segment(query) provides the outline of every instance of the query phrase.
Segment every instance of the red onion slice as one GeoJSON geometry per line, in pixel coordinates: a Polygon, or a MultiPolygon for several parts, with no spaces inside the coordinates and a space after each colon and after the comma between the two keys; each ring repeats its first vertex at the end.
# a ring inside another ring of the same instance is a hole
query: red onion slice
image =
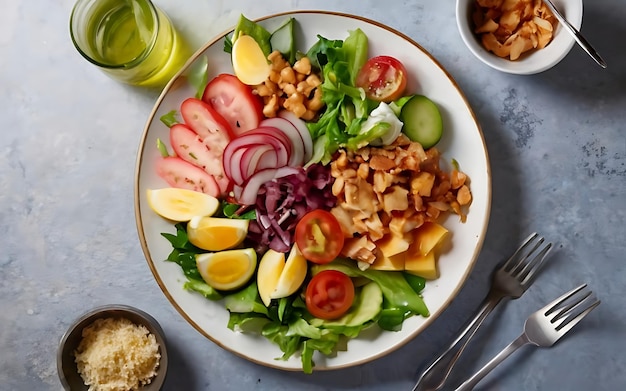
{"type": "Polygon", "coordinates": [[[312,158],[313,152],[313,141],[305,122],[301,119],[291,112],[287,110],[283,110],[278,114],[278,116],[287,120],[299,131],[304,147],[304,155],[303,160],[305,164],[312,158]]]}
{"type": "Polygon", "coordinates": [[[304,146],[304,142],[300,133],[294,125],[287,119],[280,117],[274,117],[262,120],[260,125],[263,126],[273,127],[284,133],[289,139],[293,147],[291,156],[288,165],[293,166],[300,166],[304,164],[304,157],[305,153],[304,146]]]}
{"type": "Polygon", "coordinates": [[[256,203],[257,194],[262,185],[272,180],[299,173],[298,169],[293,167],[285,166],[277,169],[269,168],[257,172],[249,178],[244,185],[240,196],[238,198],[239,203],[246,205],[251,205],[256,203]]]}

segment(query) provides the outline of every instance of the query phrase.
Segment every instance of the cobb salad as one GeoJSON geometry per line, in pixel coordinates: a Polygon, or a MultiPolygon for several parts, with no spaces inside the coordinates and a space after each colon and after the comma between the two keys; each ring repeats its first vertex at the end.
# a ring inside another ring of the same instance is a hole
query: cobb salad
{"type": "Polygon", "coordinates": [[[167,261],[177,262],[186,277],[185,288],[222,302],[230,314],[229,329],[259,333],[279,346],[284,360],[299,352],[304,372],[312,372],[314,351],[333,355],[346,339],[356,338],[363,329],[376,325],[385,330],[398,330],[407,317],[430,315],[420,293],[428,280],[438,278],[436,259],[440,246],[449,239],[440,219],[451,212],[464,220],[471,200],[469,180],[453,160],[449,172],[441,168],[437,145],[444,127],[436,104],[416,91],[406,91],[408,74],[400,59],[387,56],[368,57],[368,38],[361,30],[348,31],[344,40],[318,36],[318,42],[305,52],[298,51],[294,36],[295,19],[289,18],[273,33],[242,16],[233,34],[225,39],[224,51],[232,58],[233,72],[208,79],[206,64],[195,78],[198,92],[160,119],[170,128],[169,140],[159,140],[161,155],[154,168],[170,188],[148,190],[148,201],[155,212],[175,223],[173,232],[162,233],[173,247],[167,261]]]}

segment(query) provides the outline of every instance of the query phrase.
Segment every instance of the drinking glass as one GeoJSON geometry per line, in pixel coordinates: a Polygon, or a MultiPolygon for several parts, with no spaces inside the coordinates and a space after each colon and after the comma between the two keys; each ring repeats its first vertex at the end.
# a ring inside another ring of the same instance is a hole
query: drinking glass
{"type": "Polygon", "coordinates": [[[151,87],[163,87],[186,61],[191,53],[175,29],[168,17],[149,0],[78,0],[73,8],[70,18],[70,35],[75,47],[82,56],[114,79],[133,85],[151,87]]]}

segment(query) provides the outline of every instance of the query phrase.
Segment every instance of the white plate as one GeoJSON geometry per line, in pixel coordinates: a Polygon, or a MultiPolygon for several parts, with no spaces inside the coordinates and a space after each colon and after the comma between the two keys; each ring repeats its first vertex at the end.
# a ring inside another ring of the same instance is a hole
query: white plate
{"type": "MultiPolygon", "coordinates": [[[[444,120],[445,134],[438,146],[446,160],[456,159],[471,179],[471,189],[474,197],[466,223],[460,223],[457,216],[449,217],[444,225],[451,231],[451,246],[439,259],[441,278],[428,283],[423,295],[431,314],[428,318],[416,316],[408,319],[399,332],[381,332],[371,329],[349,342],[347,351],[340,352],[334,357],[314,356],[315,370],[343,368],[371,361],[395,350],[423,331],[450,303],[460,289],[475,263],[485,237],[491,202],[491,188],[490,171],[484,139],[475,117],[464,96],[452,78],[434,58],[410,38],[388,27],[366,19],[343,14],[312,11],[303,11],[270,16],[260,22],[270,30],[276,28],[289,16],[293,16],[299,25],[297,41],[298,46],[303,52],[316,42],[317,33],[329,39],[346,39],[349,30],[359,28],[369,37],[369,56],[381,54],[390,55],[399,59],[407,66],[409,77],[408,90],[428,96],[440,106],[444,120]]],[[[263,365],[288,370],[301,370],[300,357],[293,357],[287,361],[275,360],[282,354],[278,347],[261,337],[233,332],[227,328],[228,314],[221,302],[213,302],[181,288],[185,279],[178,264],[164,261],[171,250],[170,243],[161,236],[161,232],[173,232],[173,226],[152,212],[146,201],[146,189],[166,187],[166,183],[155,174],[154,163],[159,155],[156,146],[156,139],[168,140],[168,128],[158,119],[164,114],[179,107],[181,102],[195,93],[182,74],[189,67],[189,63],[168,85],[159,98],[145,128],[137,158],[135,200],[137,227],[142,247],[155,279],[172,304],[189,323],[205,336],[220,346],[244,358],[263,365]]],[[[192,60],[206,53],[209,60],[209,77],[224,72],[232,73],[229,55],[223,52],[223,35],[196,52],[192,60]]]]}

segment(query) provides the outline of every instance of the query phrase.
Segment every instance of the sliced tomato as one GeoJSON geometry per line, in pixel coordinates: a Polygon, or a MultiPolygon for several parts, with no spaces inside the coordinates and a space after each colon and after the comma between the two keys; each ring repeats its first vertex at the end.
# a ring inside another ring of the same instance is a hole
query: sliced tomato
{"type": "Polygon", "coordinates": [[[175,124],[170,129],[170,143],[177,156],[189,163],[202,169],[213,176],[220,188],[222,194],[225,194],[230,188],[229,178],[225,176],[222,160],[223,152],[226,144],[214,144],[203,142],[199,135],[184,124],[175,124]]]}
{"type": "Polygon", "coordinates": [[[236,76],[229,74],[220,74],[208,83],[203,94],[202,100],[212,106],[229,124],[232,131],[236,137],[246,131],[256,128],[263,117],[262,108],[263,110],[262,102],[259,97],[253,94],[251,88],[240,81],[236,76]]]}
{"type": "Polygon", "coordinates": [[[224,171],[219,169],[221,165],[222,150],[215,150],[209,145],[205,145],[200,137],[192,130],[187,126],[183,124],[175,124],[170,129],[170,143],[176,155],[182,159],[205,170],[211,174],[216,172],[215,167],[217,164],[217,172],[224,171]]]}
{"type": "Polygon", "coordinates": [[[353,282],[347,275],[339,271],[333,270],[324,270],[315,275],[308,284],[305,294],[305,300],[307,309],[313,316],[323,319],[334,319],[338,318],[347,312],[352,305],[355,295],[353,282]]]}
{"type": "Polygon", "coordinates": [[[365,89],[367,97],[374,100],[388,102],[395,100],[401,97],[406,89],[407,81],[407,74],[406,69],[402,63],[394,57],[388,56],[378,56],[369,59],[361,69],[357,77],[356,84],[359,87],[365,89]]]}
{"type": "Polygon", "coordinates": [[[335,259],[340,253],[343,247],[344,242],[344,238],[341,227],[337,219],[329,212],[321,209],[317,209],[308,213],[297,223],[295,233],[295,241],[300,251],[306,259],[312,262],[320,264],[328,263],[335,259]]]}
{"type": "Polygon", "coordinates": [[[178,157],[169,156],[171,157],[160,158],[156,163],[156,172],[162,178],[172,187],[192,190],[205,193],[215,197],[219,197],[221,190],[213,176],[202,169],[178,157]]]}
{"type": "Polygon", "coordinates": [[[187,98],[181,105],[180,111],[184,121],[187,126],[197,133],[204,143],[220,150],[223,151],[230,140],[234,138],[230,125],[213,107],[200,99],[192,98],[187,98]]]}

